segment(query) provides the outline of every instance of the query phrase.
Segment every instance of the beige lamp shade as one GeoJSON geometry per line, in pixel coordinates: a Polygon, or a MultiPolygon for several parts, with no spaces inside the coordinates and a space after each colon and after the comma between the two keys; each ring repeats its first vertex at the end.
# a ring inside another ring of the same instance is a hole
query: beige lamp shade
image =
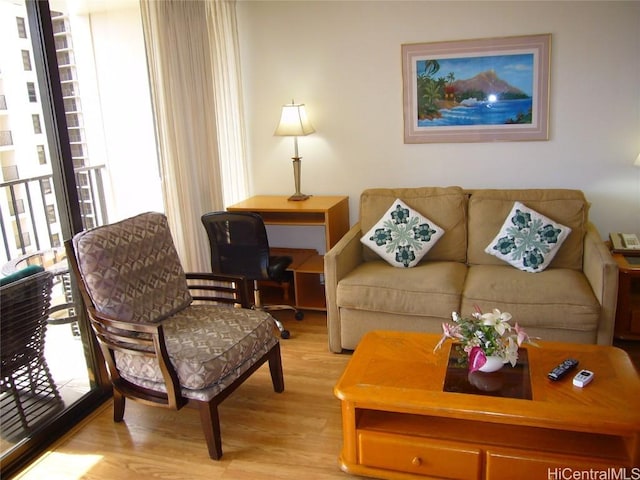
{"type": "Polygon", "coordinates": [[[640,155],[639,153],[634,163],[634,165],[640,167],[640,155]]]}
{"type": "Polygon", "coordinates": [[[308,118],[304,104],[294,104],[292,101],[292,104],[283,105],[280,121],[274,133],[277,136],[304,136],[313,133],[315,131],[308,118]]]}

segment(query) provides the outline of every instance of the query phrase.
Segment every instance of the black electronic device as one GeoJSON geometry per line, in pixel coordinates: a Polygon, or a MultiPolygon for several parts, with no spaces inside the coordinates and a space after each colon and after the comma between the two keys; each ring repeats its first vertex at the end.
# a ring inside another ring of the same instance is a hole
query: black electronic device
{"type": "Polygon", "coordinates": [[[579,361],[572,358],[570,358],[565,360],[551,371],[547,374],[549,379],[555,381],[559,380],[565,376],[568,372],[572,370],[578,365],[579,361]]]}

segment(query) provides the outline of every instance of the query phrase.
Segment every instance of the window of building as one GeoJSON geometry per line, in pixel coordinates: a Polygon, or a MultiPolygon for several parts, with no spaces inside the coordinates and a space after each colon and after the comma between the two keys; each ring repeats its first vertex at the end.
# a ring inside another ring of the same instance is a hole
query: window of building
{"type": "Polygon", "coordinates": [[[30,54],[31,53],[27,50],[22,50],[21,53],[22,55],[23,67],[25,71],[31,71],[32,69],[30,54]]]}
{"type": "Polygon", "coordinates": [[[57,233],[55,233],[51,235],[51,241],[52,247],[61,247],[62,245],[62,243],[60,239],[60,235],[57,233]]]}
{"type": "Polygon", "coordinates": [[[63,50],[69,48],[68,40],[66,36],[59,36],[55,37],[55,46],[56,50],[63,50]]]}
{"type": "Polygon", "coordinates": [[[91,199],[91,193],[89,189],[87,188],[82,188],[78,189],[78,195],[80,200],[83,201],[90,201],[91,199]]]}
{"type": "Polygon", "coordinates": [[[65,98],[64,100],[64,104],[65,112],[75,112],[79,111],[77,99],[73,98],[65,98]]]}
{"type": "Polygon", "coordinates": [[[16,19],[18,35],[20,38],[27,38],[27,34],[26,30],[25,19],[22,17],[16,17],[16,19]]]}
{"type": "Polygon", "coordinates": [[[65,66],[59,66],[60,81],[62,82],[69,81],[73,80],[73,72],[71,71],[71,67],[65,66]]]}
{"type": "Polygon", "coordinates": [[[9,212],[11,216],[15,216],[17,214],[23,214],[25,213],[24,204],[24,200],[16,197],[15,202],[15,207],[17,207],[17,213],[14,207],[14,203],[11,199],[8,203],[9,208],[9,212]]]}
{"type": "Polygon", "coordinates": [[[85,187],[89,185],[90,183],[88,174],[85,172],[78,172],[76,175],[76,183],[78,187],[85,187]]]}
{"type": "Polygon", "coordinates": [[[83,145],[79,144],[72,144],[71,147],[71,153],[73,158],[79,158],[81,159],[85,157],[83,145]]]}
{"type": "Polygon", "coordinates": [[[72,64],[70,54],[67,50],[62,52],[57,52],[58,65],[63,66],[72,64]]]}
{"type": "Polygon", "coordinates": [[[91,217],[86,217],[84,218],[85,228],[88,229],[94,228],[97,226],[95,220],[91,217]]]}
{"type": "Polygon", "coordinates": [[[32,119],[34,131],[35,134],[41,134],[42,132],[42,128],[41,124],[40,115],[38,114],[32,114],[32,119]]]}
{"type": "Polygon", "coordinates": [[[41,187],[44,194],[51,194],[53,190],[52,191],[51,179],[49,178],[45,178],[41,180],[41,187]]]}
{"type": "Polygon", "coordinates": [[[31,237],[30,232],[26,231],[22,231],[22,235],[20,235],[17,229],[14,224],[14,235],[17,246],[22,249],[31,246],[31,237]]]}
{"type": "Polygon", "coordinates": [[[70,143],[71,142],[82,142],[82,134],[80,129],[78,128],[69,128],[68,130],[70,143]]]}
{"type": "Polygon", "coordinates": [[[61,83],[62,92],[64,97],[70,97],[75,95],[75,84],[72,82],[64,82],[66,83],[61,83]]]}
{"type": "Polygon", "coordinates": [[[2,166],[2,172],[4,181],[10,181],[17,180],[21,177],[19,177],[19,173],[18,166],[16,165],[9,165],[7,166],[2,166]]]}
{"type": "Polygon", "coordinates": [[[49,224],[56,223],[57,219],[55,207],[54,205],[48,205],[47,204],[46,209],[47,220],[49,224]]]}
{"type": "Polygon", "coordinates": [[[44,145],[37,145],[37,151],[39,163],[40,165],[44,165],[47,163],[46,154],[45,148],[44,145]]]}
{"type": "Polygon", "coordinates": [[[79,127],[80,123],[78,114],[72,113],[67,113],[66,116],[67,122],[67,126],[70,127],[79,127]]]}
{"type": "Polygon", "coordinates": [[[27,82],[27,86],[29,102],[34,103],[38,102],[37,101],[36,90],[35,83],[33,82],[27,82]]]}
{"type": "Polygon", "coordinates": [[[4,130],[0,131],[0,146],[6,146],[13,145],[13,138],[12,131],[10,130],[4,130]]]}

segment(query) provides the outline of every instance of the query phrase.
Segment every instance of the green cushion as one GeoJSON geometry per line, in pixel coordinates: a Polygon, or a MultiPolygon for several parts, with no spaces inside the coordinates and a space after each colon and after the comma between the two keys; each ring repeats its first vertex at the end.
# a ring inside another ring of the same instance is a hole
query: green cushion
{"type": "Polygon", "coordinates": [[[43,267],[39,265],[31,265],[24,268],[4,277],[0,278],[0,287],[27,277],[44,271],[43,267]]]}

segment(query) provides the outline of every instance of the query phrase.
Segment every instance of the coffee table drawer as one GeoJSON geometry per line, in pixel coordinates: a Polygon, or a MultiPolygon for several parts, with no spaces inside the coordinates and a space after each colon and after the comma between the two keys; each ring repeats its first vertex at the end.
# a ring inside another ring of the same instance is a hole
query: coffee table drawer
{"type": "Polygon", "coordinates": [[[423,475],[435,476],[445,478],[474,479],[478,478],[481,465],[481,453],[479,449],[469,448],[452,442],[438,441],[417,437],[383,433],[363,430],[358,431],[358,443],[359,463],[366,466],[423,475]]]}
{"type": "MultiPolygon", "coordinates": [[[[605,472],[608,468],[621,469],[625,465],[605,462],[591,458],[581,458],[530,451],[526,452],[504,451],[489,451],[487,453],[486,480],[513,480],[515,472],[519,472],[517,476],[521,478],[569,478],[562,475],[571,475],[567,472],[595,470],[605,472]]],[[[629,475],[632,470],[628,470],[629,475]]]]}

